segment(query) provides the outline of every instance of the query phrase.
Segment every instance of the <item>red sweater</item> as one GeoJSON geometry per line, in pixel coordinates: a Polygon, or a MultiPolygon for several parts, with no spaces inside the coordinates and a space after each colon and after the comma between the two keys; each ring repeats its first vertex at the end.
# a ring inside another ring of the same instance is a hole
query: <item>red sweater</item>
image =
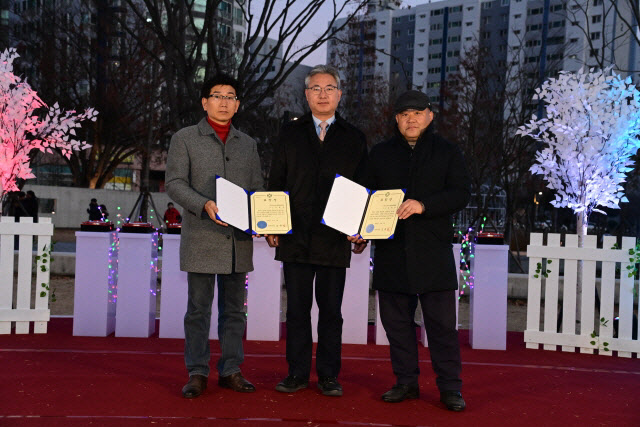
{"type": "Polygon", "coordinates": [[[207,116],[207,120],[209,124],[210,124],[217,134],[222,142],[225,143],[230,130],[231,122],[230,120],[226,125],[221,125],[216,123],[208,117],[207,116]]]}

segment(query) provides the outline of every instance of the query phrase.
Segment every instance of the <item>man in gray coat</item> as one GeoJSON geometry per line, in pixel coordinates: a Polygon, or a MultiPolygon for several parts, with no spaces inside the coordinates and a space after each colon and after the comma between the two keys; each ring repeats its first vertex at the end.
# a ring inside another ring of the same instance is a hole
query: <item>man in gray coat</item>
{"type": "Polygon", "coordinates": [[[185,362],[190,379],[181,391],[185,398],[197,398],[207,387],[210,354],[209,341],[210,318],[216,280],[218,284],[218,327],[221,355],[217,364],[219,386],[241,392],[253,392],[256,388],[242,376],[240,366],[244,359],[242,339],[246,324],[244,305],[246,273],[253,270],[252,257],[253,244],[251,236],[216,219],[216,174],[247,190],[254,191],[262,189],[263,183],[260,162],[255,141],[232,126],[231,120],[238,109],[238,81],[221,73],[203,84],[201,94],[201,103],[206,115],[197,125],[183,128],[172,137],[167,161],[166,184],[168,195],[184,209],[180,253],[180,269],[188,273],[188,305],[184,320],[185,336],[185,362]]]}

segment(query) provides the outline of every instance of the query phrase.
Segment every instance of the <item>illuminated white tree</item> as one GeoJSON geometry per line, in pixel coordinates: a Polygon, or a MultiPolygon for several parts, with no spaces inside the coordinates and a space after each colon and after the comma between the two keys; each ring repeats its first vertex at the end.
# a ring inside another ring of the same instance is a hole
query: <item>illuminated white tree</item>
{"type": "MultiPolygon", "coordinates": [[[[597,71],[561,72],[559,77],[548,79],[536,92],[534,99],[542,99],[546,104],[546,118],[538,118],[534,115],[532,120],[518,129],[519,135],[528,135],[545,144],[536,154],[536,163],[529,169],[535,174],[542,175],[547,182],[547,187],[555,192],[554,206],[571,208],[577,215],[578,246],[583,248],[583,240],[587,233],[588,219],[593,211],[603,212],[596,207],[619,208],[619,202],[627,202],[622,185],[633,165],[631,158],[640,146],[639,136],[640,126],[640,93],[629,78],[623,80],[609,68],[597,71]]],[[[581,309],[583,264],[580,260],[577,267],[576,314],[579,319],[581,309]]]]}
{"type": "Polygon", "coordinates": [[[76,139],[76,130],[83,120],[95,120],[97,112],[90,108],[79,114],[74,111],[65,111],[56,103],[50,108],[27,83],[13,73],[13,61],[19,56],[13,47],[0,53],[0,198],[4,197],[6,193],[17,190],[16,179],[27,179],[35,177],[29,165],[29,152],[34,149],[51,153],[53,148],[58,148],[68,158],[72,150],[81,150],[89,147],[88,143],[76,139]]]}
{"type": "Polygon", "coordinates": [[[582,247],[582,237],[586,235],[589,215],[594,211],[603,212],[596,207],[619,208],[619,202],[627,202],[622,185],[634,163],[631,158],[640,147],[640,93],[632,83],[631,78],[622,79],[609,68],[597,71],[561,72],[559,77],[548,79],[536,92],[534,99],[542,99],[546,104],[546,117],[540,119],[534,115],[532,120],[519,128],[518,134],[530,136],[546,145],[536,155],[536,163],[529,169],[535,174],[542,175],[547,182],[547,187],[555,192],[555,199],[551,202],[554,206],[571,208],[577,216],[579,242],[582,247]]]}

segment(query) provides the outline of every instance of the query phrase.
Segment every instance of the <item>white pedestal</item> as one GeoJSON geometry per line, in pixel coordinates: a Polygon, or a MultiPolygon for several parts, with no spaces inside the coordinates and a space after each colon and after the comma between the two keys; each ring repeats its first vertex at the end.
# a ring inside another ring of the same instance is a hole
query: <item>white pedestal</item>
{"type": "Polygon", "coordinates": [[[264,238],[254,239],[253,254],[254,271],[249,273],[247,300],[247,330],[246,334],[247,340],[276,341],[280,340],[280,321],[281,309],[282,273],[281,262],[274,260],[275,249],[269,247],[264,238]]]}
{"type": "MultiPolygon", "coordinates": [[[[343,344],[367,344],[368,306],[370,283],[370,246],[368,245],[364,252],[360,254],[352,254],[350,266],[346,272],[346,276],[342,307],[341,306],[343,321],[342,340],[343,344]]],[[[313,342],[317,342],[318,308],[314,298],[311,314],[313,342]]]]}
{"type": "MultiPolygon", "coordinates": [[[[376,345],[389,345],[388,339],[380,317],[379,298],[378,290],[376,292],[376,296],[375,300],[376,306],[376,310],[375,333],[375,341],[376,345]]],[[[422,330],[424,331],[424,327],[422,330]]],[[[375,263],[374,266],[375,269],[375,263]]]]}
{"type": "MultiPolygon", "coordinates": [[[[458,288],[455,293],[456,303],[456,330],[459,326],[458,318],[459,306],[460,277],[459,269],[460,267],[460,254],[461,244],[453,244],[453,252],[456,268],[457,273],[456,278],[458,284],[458,288]]],[[[428,340],[425,327],[424,326],[424,316],[423,318],[423,323],[420,328],[421,340],[424,347],[428,347],[428,340]]]]}
{"type": "Polygon", "coordinates": [[[508,245],[484,245],[472,245],[471,271],[474,278],[474,285],[470,292],[470,322],[469,341],[472,348],[479,349],[506,350],[507,300],[508,270],[508,245]]]}
{"type": "Polygon", "coordinates": [[[119,285],[116,312],[116,325],[115,336],[120,337],[148,337],[155,332],[156,297],[157,287],[157,252],[158,232],[152,233],[119,233],[120,246],[119,250],[118,281],[119,285]]]}
{"type": "Polygon", "coordinates": [[[107,336],[114,332],[116,323],[116,311],[118,260],[117,235],[116,231],[108,232],[95,232],[77,231],[76,236],[76,249],[73,332],[73,336],[107,336]]]}
{"type": "MultiPolygon", "coordinates": [[[[180,271],[180,244],[181,236],[177,234],[164,234],[163,239],[161,269],[162,268],[159,338],[184,338],[184,317],[187,307],[188,293],[187,272],[180,271]]],[[[212,309],[211,325],[209,339],[218,339],[217,323],[218,313],[217,306],[218,292],[216,287],[212,309]]]]}

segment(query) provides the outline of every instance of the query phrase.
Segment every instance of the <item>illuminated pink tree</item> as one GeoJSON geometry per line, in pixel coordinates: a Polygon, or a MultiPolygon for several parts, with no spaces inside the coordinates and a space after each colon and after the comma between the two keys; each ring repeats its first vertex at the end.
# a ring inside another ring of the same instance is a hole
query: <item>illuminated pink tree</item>
{"type": "Polygon", "coordinates": [[[29,162],[29,152],[35,148],[52,154],[54,148],[58,149],[68,158],[72,150],[83,150],[90,146],[84,141],[77,140],[75,129],[80,127],[80,123],[85,120],[95,121],[98,112],[90,107],[80,114],[72,110],[68,111],[62,110],[56,102],[51,108],[41,100],[29,84],[13,73],[13,61],[19,56],[13,47],[0,53],[0,198],[4,198],[6,193],[18,190],[15,180],[34,178],[29,162]]]}

